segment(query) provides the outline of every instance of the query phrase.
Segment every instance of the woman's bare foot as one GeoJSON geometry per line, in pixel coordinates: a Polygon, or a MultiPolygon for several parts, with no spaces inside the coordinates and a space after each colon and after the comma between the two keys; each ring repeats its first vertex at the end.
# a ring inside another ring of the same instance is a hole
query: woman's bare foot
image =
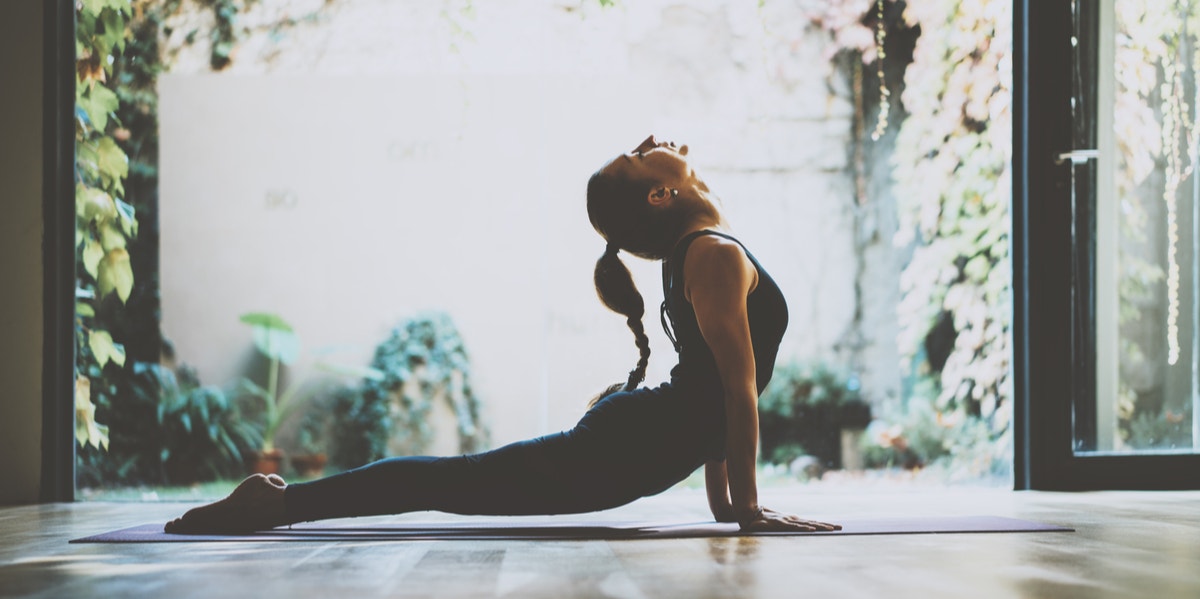
{"type": "Polygon", "coordinates": [[[175,534],[243,534],[271,528],[285,524],[284,491],[287,485],[279,475],[254,474],[244,480],[225,499],[190,510],[181,517],[168,522],[164,527],[165,532],[175,534]]]}

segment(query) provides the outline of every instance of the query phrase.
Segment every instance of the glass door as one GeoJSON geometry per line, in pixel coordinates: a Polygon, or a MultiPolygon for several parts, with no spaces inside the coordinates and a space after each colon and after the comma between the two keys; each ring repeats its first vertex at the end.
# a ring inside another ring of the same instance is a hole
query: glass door
{"type": "Polygon", "coordinates": [[[1200,64],[1200,2],[1193,0],[1150,2],[1143,0],[1074,0],[1073,5],[1072,150],[1057,157],[1072,170],[1073,248],[1071,258],[1073,337],[1077,387],[1073,397],[1073,453],[1082,456],[1195,452],[1200,432],[1197,335],[1197,288],[1200,284],[1197,205],[1200,181],[1195,175],[1200,129],[1197,125],[1197,68],[1200,64]]]}
{"type": "Polygon", "coordinates": [[[1014,6],[1014,155],[1013,238],[1014,276],[1015,486],[1019,489],[1200,489],[1200,423],[1197,419],[1198,323],[1198,199],[1200,185],[1195,173],[1200,144],[1197,116],[1197,68],[1200,64],[1200,0],[1066,0],[1055,2],[1017,0],[1014,6]]]}

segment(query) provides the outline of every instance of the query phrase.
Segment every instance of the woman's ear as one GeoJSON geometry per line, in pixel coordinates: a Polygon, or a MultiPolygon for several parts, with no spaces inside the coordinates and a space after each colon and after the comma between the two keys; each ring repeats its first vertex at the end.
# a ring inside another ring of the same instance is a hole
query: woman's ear
{"type": "Polygon", "coordinates": [[[653,206],[658,206],[663,205],[672,199],[673,195],[669,189],[665,187],[655,187],[649,191],[647,199],[649,204],[653,206]]]}

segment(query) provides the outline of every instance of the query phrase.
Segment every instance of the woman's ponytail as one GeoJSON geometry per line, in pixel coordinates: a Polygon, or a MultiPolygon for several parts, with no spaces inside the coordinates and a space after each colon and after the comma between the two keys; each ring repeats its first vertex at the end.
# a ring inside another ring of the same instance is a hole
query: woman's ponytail
{"type": "Polygon", "coordinates": [[[599,298],[606,307],[625,316],[629,327],[634,334],[639,353],[639,359],[635,368],[630,373],[626,382],[613,385],[594,400],[593,404],[608,395],[622,390],[627,391],[633,390],[644,380],[650,353],[649,339],[646,334],[642,320],[644,313],[644,301],[635,284],[629,271],[619,257],[617,247],[609,242],[604,254],[596,263],[594,275],[595,287],[599,298]]]}

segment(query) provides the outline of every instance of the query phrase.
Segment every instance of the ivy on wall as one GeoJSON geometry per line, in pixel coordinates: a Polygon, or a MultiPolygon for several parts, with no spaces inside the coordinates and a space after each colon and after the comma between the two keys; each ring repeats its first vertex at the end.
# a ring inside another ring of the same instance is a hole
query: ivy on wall
{"type": "MultiPolygon", "coordinates": [[[[897,310],[902,368],[914,378],[905,401],[911,409],[937,416],[930,426],[944,428],[944,443],[951,454],[961,453],[955,430],[986,430],[989,443],[969,442],[1003,452],[994,442],[1002,439],[1011,418],[1012,384],[1010,378],[1011,315],[1009,254],[1011,43],[1011,8],[1008,3],[982,0],[928,0],[920,2],[897,0],[829,0],[811,3],[805,8],[813,25],[830,36],[829,58],[851,53],[855,84],[862,77],[863,65],[887,59],[882,46],[887,32],[901,27],[921,32],[905,71],[901,99],[905,115],[902,122],[888,124],[882,111],[872,138],[878,138],[880,126],[899,126],[892,157],[893,186],[900,220],[895,246],[912,248],[912,257],[901,273],[901,301],[897,310]],[[901,22],[887,23],[880,17],[901,10],[901,22]]],[[[1005,462],[999,454],[990,459],[971,455],[972,469],[985,471],[1005,462]]],[[[889,82],[882,82],[879,90],[861,89],[863,94],[879,93],[881,109],[887,104],[889,82]]],[[[870,143],[860,121],[855,143],[870,143]]]]}
{"type": "Polygon", "coordinates": [[[112,77],[114,63],[124,52],[127,36],[127,25],[132,13],[129,0],[84,0],[76,4],[76,87],[75,134],[76,156],[76,217],[75,245],[78,265],[76,297],[77,377],[75,386],[76,438],[79,444],[108,449],[108,428],[95,419],[96,407],[92,397],[112,390],[103,376],[106,368],[123,368],[127,362],[125,349],[104,326],[104,318],[98,318],[98,311],[105,300],[127,302],[133,289],[134,277],[128,245],[137,236],[138,226],[134,208],[123,200],[130,161],[116,140],[121,127],[115,114],[121,104],[112,77]]]}
{"type": "Polygon", "coordinates": [[[901,219],[897,244],[916,243],[912,259],[901,274],[900,347],[905,355],[918,358],[940,385],[934,402],[940,413],[983,418],[997,437],[1007,429],[1011,417],[1012,383],[1010,376],[1011,302],[1009,298],[1012,277],[1009,256],[1011,177],[1011,4],[981,0],[943,0],[908,3],[904,15],[909,24],[938,35],[922,35],[917,42],[913,61],[906,73],[902,100],[909,115],[899,130],[893,162],[901,219]],[[932,352],[931,337],[940,328],[953,332],[953,343],[939,356],[932,352]]]}

